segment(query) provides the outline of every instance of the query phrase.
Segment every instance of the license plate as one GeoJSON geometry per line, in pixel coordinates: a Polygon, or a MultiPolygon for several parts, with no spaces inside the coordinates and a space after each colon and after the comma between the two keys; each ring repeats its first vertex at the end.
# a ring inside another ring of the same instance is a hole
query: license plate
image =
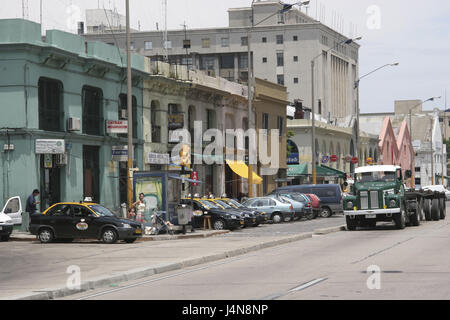
{"type": "Polygon", "coordinates": [[[366,215],[365,218],[370,219],[375,219],[376,218],[376,214],[368,214],[370,215],[366,215]]]}
{"type": "Polygon", "coordinates": [[[142,232],[142,230],[141,229],[137,229],[135,233],[137,234],[141,234],[142,232]]]}
{"type": "Polygon", "coordinates": [[[243,225],[244,223],[244,221],[240,221],[240,224],[243,225]]]}

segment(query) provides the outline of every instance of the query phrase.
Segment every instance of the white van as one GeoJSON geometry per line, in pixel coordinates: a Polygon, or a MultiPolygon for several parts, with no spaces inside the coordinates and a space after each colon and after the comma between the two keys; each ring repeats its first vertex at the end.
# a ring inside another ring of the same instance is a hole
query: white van
{"type": "Polygon", "coordinates": [[[3,209],[0,213],[0,214],[4,214],[11,218],[13,224],[16,225],[21,225],[22,223],[22,211],[23,213],[21,200],[19,196],[17,196],[9,199],[6,203],[3,209]]]}
{"type": "Polygon", "coordinates": [[[8,241],[11,234],[13,230],[13,226],[14,226],[11,218],[5,214],[1,213],[0,214],[0,240],[3,241],[8,241]]]}

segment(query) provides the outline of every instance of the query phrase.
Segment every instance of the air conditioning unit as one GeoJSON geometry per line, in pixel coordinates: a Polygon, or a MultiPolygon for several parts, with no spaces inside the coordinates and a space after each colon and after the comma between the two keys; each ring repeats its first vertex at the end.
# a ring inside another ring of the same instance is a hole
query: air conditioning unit
{"type": "Polygon", "coordinates": [[[63,153],[65,154],[58,154],[56,157],[56,165],[59,166],[64,166],[68,164],[68,158],[67,153],[63,153]]]}
{"type": "Polygon", "coordinates": [[[71,132],[80,131],[81,129],[81,123],[80,118],[74,118],[72,117],[68,119],[67,124],[67,131],[71,132]]]}
{"type": "Polygon", "coordinates": [[[128,118],[128,110],[126,109],[121,109],[120,112],[120,119],[123,120],[127,120],[128,118]]]}

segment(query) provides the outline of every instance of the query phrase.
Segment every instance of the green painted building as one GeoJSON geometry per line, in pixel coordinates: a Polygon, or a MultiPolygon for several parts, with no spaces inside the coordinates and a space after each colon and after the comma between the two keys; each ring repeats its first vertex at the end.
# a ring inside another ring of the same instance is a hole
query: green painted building
{"type": "MultiPolygon", "coordinates": [[[[57,30],[48,30],[45,37],[41,37],[41,25],[21,19],[0,20],[0,171],[2,179],[0,185],[1,207],[10,196],[21,196],[23,208],[27,197],[36,187],[41,190],[41,210],[55,202],[64,201],[79,201],[88,196],[108,207],[117,210],[126,199],[126,162],[113,161],[112,152],[114,146],[126,146],[128,134],[108,133],[106,126],[107,121],[126,120],[126,56],[116,47],[104,43],[87,41],[82,37],[57,30]]],[[[132,55],[133,79],[133,124],[136,166],[142,168],[143,151],[142,126],[142,90],[143,80],[147,75],[144,71],[144,56],[132,55]]],[[[118,127],[123,123],[115,122],[118,127]]]]}

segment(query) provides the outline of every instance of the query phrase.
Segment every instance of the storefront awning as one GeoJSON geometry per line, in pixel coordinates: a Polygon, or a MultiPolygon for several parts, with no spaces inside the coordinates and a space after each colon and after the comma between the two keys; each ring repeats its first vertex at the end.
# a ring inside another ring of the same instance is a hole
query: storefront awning
{"type": "Polygon", "coordinates": [[[323,165],[316,167],[317,175],[317,176],[328,177],[342,177],[347,175],[343,172],[333,168],[323,165]]]}
{"type": "MultiPolygon", "coordinates": [[[[234,161],[226,160],[227,165],[231,168],[233,172],[234,172],[238,175],[243,178],[248,179],[248,167],[244,162],[240,161],[234,161]]],[[[259,176],[254,172],[252,172],[252,180],[253,184],[262,184],[262,178],[259,176]]]]}
{"type": "Polygon", "coordinates": [[[305,164],[294,165],[290,165],[288,166],[287,175],[289,177],[303,176],[308,175],[308,164],[305,163],[305,164]]]}

